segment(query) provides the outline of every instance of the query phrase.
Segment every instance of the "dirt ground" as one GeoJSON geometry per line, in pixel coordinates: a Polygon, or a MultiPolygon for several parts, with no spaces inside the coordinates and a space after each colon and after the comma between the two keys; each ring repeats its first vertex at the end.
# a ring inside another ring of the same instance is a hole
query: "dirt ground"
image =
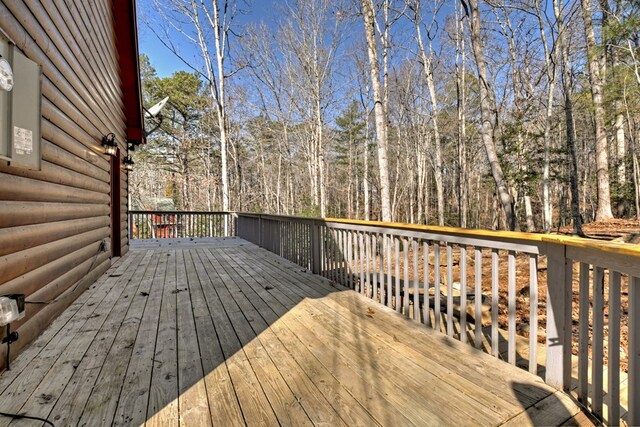
{"type": "MultiPolygon", "coordinates": [[[[518,253],[516,257],[516,314],[517,334],[524,336],[529,336],[529,274],[530,264],[529,255],[518,253]]],[[[605,222],[586,224],[583,231],[590,237],[603,240],[614,240],[640,244],[640,221],[618,219],[605,222]]],[[[539,256],[537,265],[538,275],[538,339],[541,344],[545,342],[547,281],[547,261],[545,256],[539,256]]],[[[499,313],[498,318],[500,328],[508,329],[508,252],[501,250],[499,254],[499,313]]],[[[627,354],[628,288],[627,277],[623,274],[621,290],[621,369],[627,372],[627,354]]],[[[573,280],[573,353],[578,354],[578,311],[579,265],[576,261],[574,265],[573,280]]],[[[485,296],[491,298],[491,279],[492,269],[491,250],[485,248],[482,252],[482,291],[485,296]]],[[[472,247],[467,250],[467,294],[473,296],[475,279],[475,253],[472,247]]],[[[604,319],[604,356],[606,365],[608,351],[607,344],[609,316],[608,304],[609,298],[608,275],[605,270],[604,296],[605,300],[604,319]]],[[[452,267],[453,284],[461,283],[460,266],[460,248],[453,246],[452,267]]],[[[442,288],[447,282],[447,258],[446,249],[442,246],[440,257],[440,281],[442,288]]],[[[435,259],[432,245],[429,254],[429,282],[432,287],[435,282],[435,259]]],[[[423,267],[423,251],[421,245],[418,251],[418,277],[421,282],[424,276],[423,267]]],[[[412,284],[416,268],[413,264],[413,248],[408,252],[409,270],[409,279],[412,284]]],[[[404,278],[404,253],[399,260],[401,278],[404,278]]],[[[556,233],[571,234],[572,229],[559,229],[556,233]]],[[[592,330],[592,310],[591,308],[589,329],[590,337],[592,330]]],[[[391,255],[392,266],[395,266],[395,255],[391,255]]],[[[590,295],[591,307],[593,304],[593,296],[591,290],[590,295]]],[[[381,259],[376,257],[376,263],[381,259]]]]}
{"type": "MultiPolygon", "coordinates": [[[[601,240],[611,240],[627,242],[633,244],[640,244],[640,221],[634,220],[614,219],[608,221],[586,224],[582,229],[588,237],[601,240]]],[[[528,337],[529,311],[528,284],[529,270],[529,261],[527,255],[519,254],[516,259],[517,281],[517,308],[516,321],[519,326],[518,334],[528,337]]],[[[539,324],[538,339],[543,344],[545,340],[547,281],[547,257],[541,256],[538,261],[538,314],[539,324]]],[[[628,324],[628,278],[623,274],[621,289],[620,362],[622,371],[627,372],[628,324]]],[[[500,285],[500,306],[499,320],[501,328],[508,328],[508,317],[507,304],[508,300],[507,285],[507,253],[501,250],[499,267],[500,285]]],[[[573,325],[572,329],[573,339],[572,351],[574,355],[578,353],[578,333],[579,263],[575,262],[573,268],[573,296],[572,311],[573,325]]],[[[609,279],[608,274],[605,270],[604,291],[604,360],[606,365],[608,357],[609,300],[609,279]]],[[[483,255],[483,277],[490,277],[491,269],[489,257],[483,255]]],[[[590,300],[589,333],[590,339],[592,334],[593,308],[593,292],[590,288],[590,300]]],[[[483,283],[483,292],[490,296],[491,283],[485,279],[483,283]]],[[[560,229],[556,234],[572,234],[572,228],[560,229]]],[[[594,277],[591,269],[590,274],[590,281],[594,277]]]]}
{"type": "MultiPolygon", "coordinates": [[[[631,244],[640,244],[640,220],[613,219],[612,220],[590,223],[583,226],[583,230],[587,237],[602,240],[625,242],[631,244]]],[[[621,369],[626,373],[628,368],[627,361],[628,335],[628,277],[623,274],[621,288],[621,319],[620,356],[621,369]]],[[[576,262],[574,266],[573,295],[573,334],[574,338],[573,353],[577,355],[578,313],[578,267],[576,262]]],[[[608,345],[607,341],[609,318],[609,296],[608,275],[605,271],[604,290],[605,306],[604,310],[605,364],[607,363],[608,345]]],[[[559,229],[558,234],[570,234],[573,230],[569,228],[559,229]]],[[[592,328],[592,316],[590,316],[589,334],[591,338],[592,328]]],[[[593,295],[590,293],[590,304],[593,305],[593,295]]]]}

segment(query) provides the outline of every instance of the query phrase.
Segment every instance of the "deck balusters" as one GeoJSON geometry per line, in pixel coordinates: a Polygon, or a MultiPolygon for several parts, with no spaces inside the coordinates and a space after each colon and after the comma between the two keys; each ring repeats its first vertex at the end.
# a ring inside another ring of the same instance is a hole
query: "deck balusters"
{"type": "Polygon", "coordinates": [[[460,251],[460,259],[459,263],[460,267],[460,302],[459,306],[460,318],[460,336],[462,342],[466,343],[468,338],[467,335],[467,253],[465,245],[461,245],[459,249],[460,251]]]}
{"type": "Polygon", "coordinates": [[[601,419],[603,414],[602,406],[603,402],[603,338],[604,314],[604,269],[601,267],[595,267],[593,277],[593,328],[592,337],[593,341],[592,350],[592,412],[601,419]]]}
{"type": "Polygon", "coordinates": [[[620,417],[620,392],[619,388],[620,380],[620,317],[621,295],[621,273],[609,270],[609,296],[608,339],[608,387],[609,409],[607,419],[609,425],[617,424],[620,417]]]}
{"type": "Polygon", "coordinates": [[[491,308],[491,354],[495,357],[499,357],[499,335],[498,330],[499,296],[499,253],[498,249],[492,249],[492,276],[491,280],[492,282],[491,293],[492,297],[491,308]]]}
{"type": "Polygon", "coordinates": [[[508,254],[508,362],[514,366],[516,363],[516,268],[515,251],[509,251],[508,254]]]}
{"type": "Polygon", "coordinates": [[[420,300],[419,277],[419,265],[418,261],[419,253],[419,242],[415,240],[412,240],[413,252],[413,277],[414,275],[413,286],[414,290],[413,297],[413,317],[415,321],[420,321],[420,300]]]}
{"type": "Polygon", "coordinates": [[[377,239],[375,234],[370,234],[371,246],[371,259],[372,263],[371,270],[371,281],[372,291],[370,295],[372,299],[377,300],[378,295],[377,272],[377,239]]]}
{"type": "Polygon", "coordinates": [[[537,340],[538,334],[538,259],[537,255],[529,255],[529,309],[529,371],[534,374],[537,374],[537,352],[538,342],[537,340]]]}
{"type": "Polygon", "coordinates": [[[228,230],[229,234],[225,234],[221,227],[217,227],[216,223],[235,214],[220,212],[200,212],[166,211],[129,211],[129,240],[146,239],[212,237],[228,237],[236,234],[234,220],[227,220],[229,225],[228,230]]]}
{"type": "Polygon", "coordinates": [[[440,275],[441,271],[440,267],[441,263],[440,256],[440,242],[436,241],[434,243],[434,327],[437,331],[441,331],[441,284],[440,275]]]}
{"type": "Polygon", "coordinates": [[[395,250],[395,310],[400,313],[402,309],[401,302],[401,292],[400,285],[401,287],[400,274],[400,248],[401,240],[397,237],[393,238],[395,250]]]}
{"type": "Polygon", "coordinates": [[[474,248],[475,256],[474,266],[475,270],[475,286],[474,291],[475,313],[475,331],[474,344],[477,349],[481,348],[482,344],[482,271],[482,252],[481,248],[476,247],[474,248]]]}
{"type": "Polygon", "coordinates": [[[403,284],[404,282],[403,290],[404,296],[403,300],[403,304],[404,316],[409,317],[410,315],[409,310],[410,299],[410,295],[409,268],[409,254],[410,240],[411,239],[407,238],[403,240],[403,267],[404,275],[403,284]]]}
{"type": "Polygon", "coordinates": [[[379,281],[378,279],[379,287],[379,302],[384,305],[385,303],[385,297],[386,293],[385,288],[385,274],[384,270],[386,254],[385,250],[386,242],[384,234],[380,234],[378,237],[379,245],[378,243],[379,253],[379,281]]]}
{"type": "Polygon", "coordinates": [[[448,241],[446,244],[446,253],[447,265],[446,269],[447,275],[447,283],[446,287],[447,291],[447,324],[446,328],[448,337],[453,337],[453,273],[452,246],[448,241]]]}
{"type": "Polygon", "coordinates": [[[368,267],[366,267],[366,262],[367,258],[366,247],[364,239],[364,233],[359,231],[358,236],[358,240],[360,259],[360,293],[364,295],[366,291],[366,272],[368,271],[368,267]]]}
{"type": "Polygon", "coordinates": [[[430,309],[430,294],[429,271],[429,244],[427,241],[423,241],[423,308],[423,317],[425,325],[432,326],[431,322],[430,309]]]}
{"type": "Polygon", "coordinates": [[[393,237],[390,235],[385,235],[385,245],[386,267],[386,275],[387,291],[386,295],[387,301],[387,305],[389,308],[393,308],[393,293],[392,270],[392,251],[393,237]]]}

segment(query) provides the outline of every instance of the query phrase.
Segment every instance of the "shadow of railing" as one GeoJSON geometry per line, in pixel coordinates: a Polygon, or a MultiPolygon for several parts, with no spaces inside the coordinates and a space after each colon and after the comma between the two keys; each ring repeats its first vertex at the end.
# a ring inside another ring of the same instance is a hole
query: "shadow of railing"
{"type": "Polygon", "coordinates": [[[417,321],[536,374],[542,374],[549,385],[568,392],[572,387],[573,370],[577,377],[577,394],[581,402],[600,419],[615,425],[621,414],[636,423],[640,423],[640,373],[640,338],[640,310],[640,247],[553,235],[475,230],[324,218],[301,218],[259,214],[238,214],[238,228],[240,236],[292,261],[290,249],[299,257],[298,247],[304,248],[300,264],[327,278],[356,291],[417,321]],[[621,364],[628,363],[630,374],[627,396],[622,396],[621,364]],[[542,349],[546,355],[544,370],[539,365],[538,336],[543,335],[546,342],[542,349]],[[520,331],[524,326],[528,355],[524,358],[518,344],[520,331]],[[578,348],[577,370],[572,367],[572,348],[575,343],[578,348]],[[612,413],[603,414],[603,400],[606,396],[611,402],[612,413]],[[629,414],[625,415],[618,411],[621,399],[628,402],[629,414]],[[619,351],[623,334],[629,337],[627,352],[619,351]],[[468,326],[482,318],[483,329],[468,326]],[[621,310],[621,298],[628,302],[628,311],[621,310]],[[304,232],[298,235],[290,227],[302,227],[304,232]],[[604,315],[605,307],[609,312],[606,326],[604,315]],[[459,315],[465,306],[467,315],[459,315]],[[471,329],[472,333],[460,333],[471,329]]]}
{"type": "MultiPolygon", "coordinates": [[[[376,366],[375,347],[357,332],[363,327],[360,317],[347,315],[338,323],[316,309],[312,301],[346,289],[338,285],[314,281],[308,271],[258,251],[247,251],[232,246],[224,250],[182,250],[186,264],[194,264],[195,274],[187,275],[188,292],[178,292],[176,298],[178,323],[181,317],[181,303],[189,298],[192,302],[195,336],[179,338],[175,350],[179,357],[199,346],[203,369],[181,369],[176,382],[173,394],[155,393],[153,380],[147,414],[147,423],[151,425],[173,419],[177,406],[194,404],[199,399],[207,398],[213,424],[226,424],[233,420],[242,420],[249,425],[257,424],[272,425],[280,423],[299,425],[312,416],[314,422],[358,424],[371,417],[386,425],[402,423],[401,415],[391,405],[381,412],[379,402],[386,397],[377,393],[381,370],[376,366]],[[329,403],[330,411],[323,411],[321,402],[307,395],[303,398],[290,392],[286,383],[304,385],[306,381],[321,391],[321,399],[329,403]],[[362,363],[357,371],[343,359],[345,354],[357,355],[370,363],[362,363]],[[341,373],[350,379],[349,391],[332,376],[323,373],[341,373]],[[372,405],[354,400],[352,393],[372,396],[372,405]],[[232,383],[235,396],[225,395],[220,384],[232,383]]],[[[204,420],[183,418],[186,425],[204,425],[204,420]]],[[[162,358],[154,358],[154,372],[168,362],[162,358]]],[[[175,351],[170,345],[166,350],[171,356],[175,351]]],[[[179,335],[186,331],[178,325],[179,335]]]]}

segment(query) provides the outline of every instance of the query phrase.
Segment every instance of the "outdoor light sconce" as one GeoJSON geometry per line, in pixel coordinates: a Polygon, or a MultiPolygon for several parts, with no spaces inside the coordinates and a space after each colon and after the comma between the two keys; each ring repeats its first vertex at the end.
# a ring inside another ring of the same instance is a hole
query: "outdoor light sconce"
{"type": "Polygon", "coordinates": [[[103,137],[102,140],[102,146],[104,147],[105,153],[111,156],[115,156],[117,152],[117,144],[115,140],[115,136],[113,133],[109,133],[109,134],[103,137]]]}
{"type": "Polygon", "coordinates": [[[123,160],[124,169],[128,171],[132,171],[133,169],[133,165],[135,164],[131,156],[126,156],[123,160]]]}

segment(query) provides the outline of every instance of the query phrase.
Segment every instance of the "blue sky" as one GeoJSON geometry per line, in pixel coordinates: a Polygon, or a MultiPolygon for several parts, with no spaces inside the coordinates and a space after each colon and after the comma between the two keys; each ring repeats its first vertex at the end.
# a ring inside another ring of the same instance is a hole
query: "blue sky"
{"type": "MultiPolygon", "coordinates": [[[[149,28],[148,26],[159,19],[154,10],[153,0],[138,0],[137,4],[138,18],[138,32],[139,50],[141,54],[145,54],[150,57],[151,63],[160,77],[170,76],[174,72],[180,70],[187,70],[187,67],[166,48],[149,28]]],[[[240,0],[240,8],[248,13],[238,15],[235,21],[239,24],[257,23],[263,21],[267,23],[274,22],[278,5],[282,0],[252,0],[247,4],[240,0]]],[[[176,36],[174,39],[186,56],[196,58],[198,57],[197,47],[189,46],[182,37],[176,36]]]]}

